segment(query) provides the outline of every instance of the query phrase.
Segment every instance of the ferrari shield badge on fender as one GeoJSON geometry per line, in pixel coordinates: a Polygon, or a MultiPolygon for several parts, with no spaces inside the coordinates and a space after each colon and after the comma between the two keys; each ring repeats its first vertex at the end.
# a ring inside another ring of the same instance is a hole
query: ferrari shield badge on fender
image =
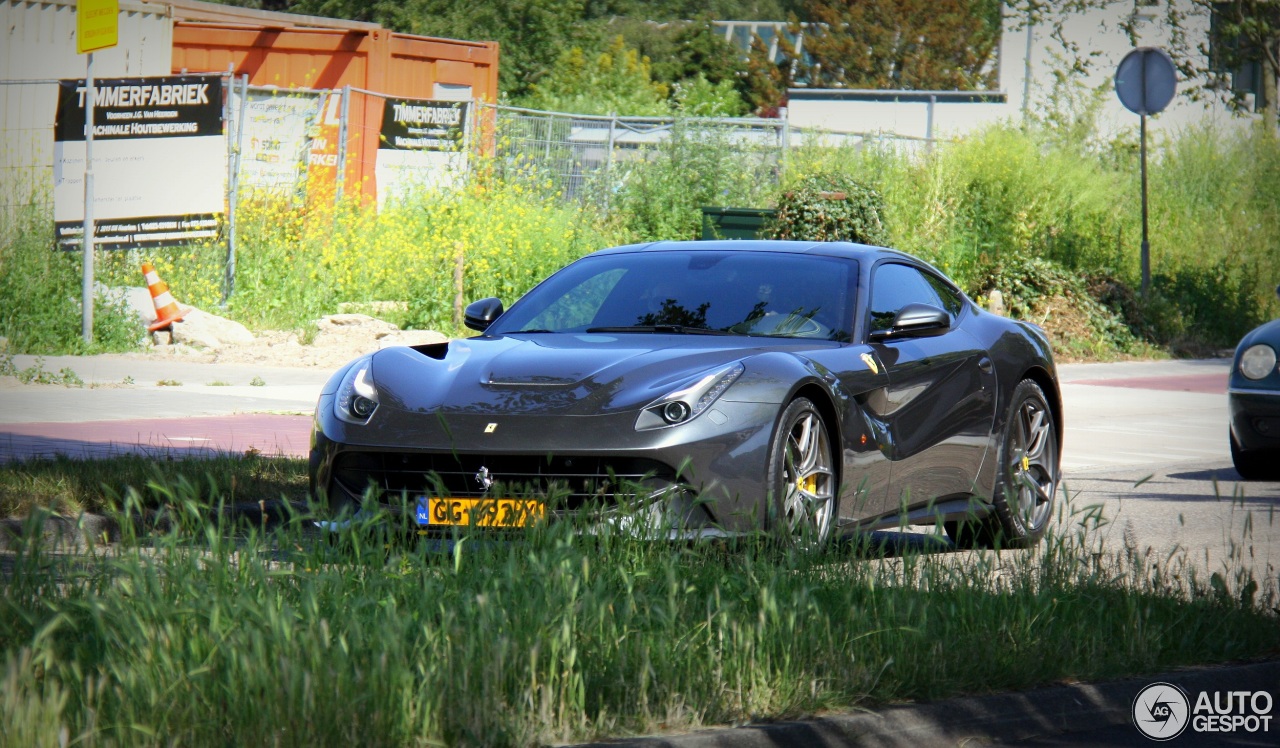
{"type": "Polygon", "coordinates": [[[488,423],[485,428],[484,433],[489,434],[494,433],[499,425],[495,422],[496,423],[488,423]]]}
{"type": "Polygon", "coordinates": [[[860,355],[862,360],[874,374],[879,374],[879,368],[873,355],[869,353],[864,353],[860,355]]]}

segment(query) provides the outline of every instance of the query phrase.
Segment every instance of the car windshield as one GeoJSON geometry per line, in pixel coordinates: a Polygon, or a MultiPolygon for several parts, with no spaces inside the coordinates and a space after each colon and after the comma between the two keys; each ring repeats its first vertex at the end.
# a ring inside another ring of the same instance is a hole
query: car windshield
{"type": "Polygon", "coordinates": [[[559,271],[522,298],[489,331],[494,334],[563,332],[719,334],[809,338],[849,342],[856,263],[851,260],[790,253],[700,250],[620,253],[586,257],[559,271]]]}

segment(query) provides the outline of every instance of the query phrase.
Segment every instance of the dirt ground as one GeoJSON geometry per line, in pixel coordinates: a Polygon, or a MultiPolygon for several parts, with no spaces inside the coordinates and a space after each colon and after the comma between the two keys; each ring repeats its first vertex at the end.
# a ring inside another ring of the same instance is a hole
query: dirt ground
{"type": "Polygon", "coordinates": [[[162,332],[153,336],[153,345],[142,351],[123,355],[140,358],[171,357],[189,361],[248,364],[278,367],[309,367],[335,369],[359,355],[393,345],[419,345],[446,341],[447,337],[439,332],[418,330],[401,330],[392,324],[363,314],[337,314],[314,321],[317,331],[311,341],[304,343],[295,331],[260,331],[254,334],[251,342],[220,341],[216,349],[206,348],[170,342],[170,336],[162,332]]]}

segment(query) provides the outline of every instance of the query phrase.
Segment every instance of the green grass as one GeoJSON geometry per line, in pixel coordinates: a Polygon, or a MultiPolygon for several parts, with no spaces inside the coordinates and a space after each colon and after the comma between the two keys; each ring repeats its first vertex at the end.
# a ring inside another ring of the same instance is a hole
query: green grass
{"type": "Polygon", "coordinates": [[[306,460],[255,455],[218,455],[203,459],[161,459],[140,455],[123,455],[104,460],[79,460],[62,457],[0,464],[0,517],[24,517],[39,509],[73,517],[83,512],[102,514],[112,509],[114,499],[127,487],[134,487],[145,505],[152,508],[162,506],[167,499],[170,486],[183,486],[184,495],[207,506],[220,500],[232,503],[237,501],[281,498],[291,502],[305,501],[307,492],[306,460]]]}
{"type": "Polygon", "coordinates": [[[1101,548],[1093,532],[1103,520],[1091,508],[1061,517],[1056,532],[1034,551],[994,553],[883,553],[865,545],[843,545],[819,557],[789,554],[762,543],[673,545],[643,541],[612,531],[583,536],[567,523],[543,526],[502,544],[464,535],[449,549],[392,539],[388,520],[354,529],[333,547],[318,537],[300,514],[269,532],[209,519],[226,494],[203,488],[224,480],[162,480],[116,494],[125,530],[121,542],[86,553],[31,542],[10,555],[0,623],[0,718],[7,745],[53,745],[61,733],[84,744],[387,745],[528,745],[803,716],[820,710],[1016,689],[1068,679],[1095,679],[1275,653],[1280,636],[1275,579],[1258,581],[1242,568],[1205,577],[1180,554],[1156,558],[1135,548],[1101,548]],[[130,520],[156,504],[166,505],[167,522],[150,530],[130,520]]]}
{"type": "Polygon", "coordinates": [[[135,349],[146,334],[142,325],[123,299],[95,293],[93,343],[84,343],[82,317],[83,253],[54,250],[53,215],[34,208],[26,208],[0,218],[0,310],[0,337],[8,339],[4,350],[10,353],[65,353],[86,354],[135,349]]]}

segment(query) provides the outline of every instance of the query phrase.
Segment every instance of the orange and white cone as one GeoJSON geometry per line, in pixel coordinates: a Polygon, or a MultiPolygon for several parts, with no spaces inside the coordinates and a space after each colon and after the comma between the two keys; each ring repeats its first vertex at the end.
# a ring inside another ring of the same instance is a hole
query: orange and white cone
{"type": "Polygon", "coordinates": [[[174,322],[182,320],[185,314],[180,308],[169,291],[169,286],[161,281],[151,262],[144,262],[141,267],[156,310],[157,320],[147,327],[150,332],[155,332],[170,326],[174,322]]]}

